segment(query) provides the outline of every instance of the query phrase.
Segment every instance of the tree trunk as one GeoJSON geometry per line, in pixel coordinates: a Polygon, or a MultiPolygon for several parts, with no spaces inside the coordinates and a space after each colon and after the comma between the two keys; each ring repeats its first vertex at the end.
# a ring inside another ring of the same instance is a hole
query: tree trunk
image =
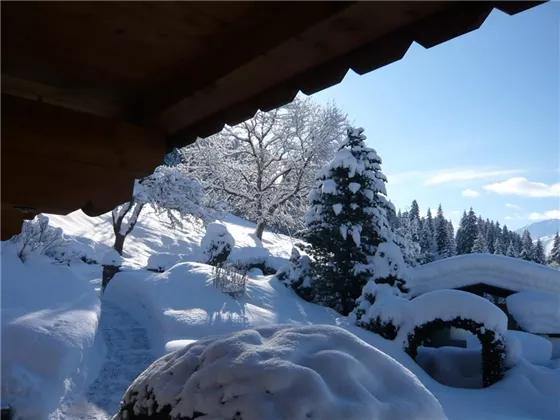
{"type": "Polygon", "coordinates": [[[257,224],[255,234],[256,235],[258,239],[262,241],[262,238],[266,224],[266,222],[261,220],[257,224]]]}
{"type": "Polygon", "coordinates": [[[115,240],[113,248],[122,256],[123,251],[124,243],[126,236],[119,233],[116,233],[115,236],[115,240]]]}

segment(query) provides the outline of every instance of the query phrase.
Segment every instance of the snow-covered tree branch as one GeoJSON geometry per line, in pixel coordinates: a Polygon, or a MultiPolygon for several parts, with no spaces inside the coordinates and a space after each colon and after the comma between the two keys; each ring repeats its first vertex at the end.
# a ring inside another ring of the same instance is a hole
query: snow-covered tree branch
{"type": "Polygon", "coordinates": [[[114,248],[122,255],[125,238],[134,228],[143,209],[147,205],[153,208],[158,216],[166,216],[172,227],[182,227],[182,220],[189,218],[199,219],[204,222],[213,220],[221,213],[222,207],[220,201],[210,202],[205,199],[203,188],[200,182],[192,178],[192,174],[184,164],[176,164],[172,166],[163,165],[155,169],[153,174],[137,182],[131,200],[114,209],[112,213],[112,221],[115,238],[114,248]]]}
{"type": "Polygon", "coordinates": [[[226,127],[221,133],[206,139],[200,139],[194,145],[180,151],[182,160],[203,184],[207,195],[226,201],[234,213],[256,223],[256,236],[261,238],[265,227],[272,226],[288,229],[297,229],[301,227],[306,204],[306,196],[314,184],[316,171],[331,158],[344,139],[344,131],[347,126],[346,116],[334,105],[319,106],[308,99],[296,98],[293,103],[269,112],[259,112],[251,119],[234,127],[226,127]]]}

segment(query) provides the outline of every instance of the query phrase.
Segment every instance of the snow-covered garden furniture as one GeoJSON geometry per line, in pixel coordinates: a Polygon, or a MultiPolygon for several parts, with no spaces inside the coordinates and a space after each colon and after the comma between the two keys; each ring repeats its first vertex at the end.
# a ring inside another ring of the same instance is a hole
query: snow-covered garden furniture
{"type": "Polygon", "coordinates": [[[124,395],[120,410],[113,420],[162,419],[189,419],[202,418],[243,420],[308,419],[326,420],[401,419],[444,419],[445,415],[438,401],[411,372],[390,357],[341,328],[321,325],[311,326],[278,325],[242,331],[226,336],[207,337],[159,359],[137,378],[124,395]]]}
{"type": "Polygon", "coordinates": [[[203,262],[210,265],[217,266],[223,264],[228,258],[235,245],[235,241],[225,225],[217,222],[208,224],[205,235],[202,239],[200,244],[203,256],[203,262]]]}
{"type": "Polygon", "coordinates": [[[102,263],[102,285],[101,292],[103,292],[114,275],[119,272],[123,261],[121,256],[116,250],[112,249],[104,256],[102,263]]]}
{"type": "Polygon", "coordinates": [[[507,330],[507,316],[496,306],[487,300],[471,293],[455,290],[439,290],[422,295],[409,302],[406,309],[407,315],[402,325],[400,325],[398,334],[404,345],[405,350],[412,358],[416,358],[418,351],[418,347],[430,344],[434,334],[446,328],[456,328],[468,331],[478,337],[482,347],[482,372],[483,386],[487,387],[502,379],[505,369],[506,350],[505,341],[507,330]]]}

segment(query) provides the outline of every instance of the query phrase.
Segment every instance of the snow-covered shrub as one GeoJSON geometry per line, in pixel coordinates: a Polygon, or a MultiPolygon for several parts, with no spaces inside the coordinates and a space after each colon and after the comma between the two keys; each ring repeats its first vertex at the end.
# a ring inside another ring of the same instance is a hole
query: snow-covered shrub
{"type": "Polygon", "coordinates": [[[268,275],[276,273],[276,270],[271,269],[267,264],[270,253],[268,249],[261,247],[247,247],[235,248],[230,255],[228,261],[240,268],[248,271],[252,268],[258,268],[262,270],[264,274],[268,275]]]}
{"type": "Polygon", "coordinates": [[[64,244],[64,236],[61,228],[55,228],[49,225],[49,218],[44,215],[40,214],[31,220],[24,220],[21,233],[11,239],[17,247],[17,255],[23,262],[32,253],[46,254],[51,250],[64,244]]]}
{"type": "Polygon", "coordinates": [[[158,253],[156,254],[152,254],[148,259],[147,265],[146,269],[150,271],[162,273],[177,264],[181,262],[185,259],[185,256],[181,254],[165,253],[158,253]]]}
{"type": "Polygon", "coordinates": [[[213,270],[213,284],[221,291],[235,297],[239,297],[245,294],[248,271],[242,267],[241,268],[231,263],[226,263],[224,264],[215,266],[213,270]]]}
{"type": "Polygon", "coordinates": [[[311,284],[312,280],[311,273],[311,263],[310,258],[306,255],[302,256],[297,248],[293,246],[288,264],[277,271],[276,276],[278,280],[283,281],[286,286],[292,287],[297,294],[305,300],[310,301],[312,298],[312,293],[311,284]]]}
{"type": "Polygon", "coordinates": [[[217,266],[225,263],[235,245],[235,241],[225,225],[217,222],[208,224],[205,235],[202,239],[200,244],[203,256],[203,262],[210,265],[217,266]]]}
{"type": "Polygon", "coordinates": [[[481,344],[483,386],[487,387],[500,380],[504,376],[506,355],[505,337],[507,330],[507,316],[496,306],[482,297],[466,292],[455,290],[439,290],[422,295],[410,301],[407,307],[408,316],[405,323],[400,327],[399,336],[403,343],[404,349],[412,358],[416,358],[419,346],[429,346],[435,334],[445,328],[456,328],[465,330],[477,336],[481,344]]]}
{"type": "Polygon", "coordinates": [[[405,306],[408,302],[408,289],[406,285],[407,269],[399,246],[391,242],[384,242],[379,245],[372,260],[372,269],[374,275],[363,288],[361,296],[356,301],[357,306],[351,315],[357,325],[380,335],[384,338],[392,340],[396,338],[399,326],[402,321],[402,317],[405,312],[405,306]]]}
{"type": "Polygon", "coordinates": [[[306,250],[314,261],[313,301],[332,308],[345,315],[354,309],[356,300],[370,276],[368,268],[368,258],[373,256],[379,243],[393,240],[394,235],[391,230],[387,217],[387,210],[395,210],[386,197],[385,176],[381,171],[381,159],[374,149],[366,147],[364,129],[348,129],[347,140],[335,155],[334,159],[320,170],[317,180],[317,185],[310,193],[308,198],[309,204],[305,219],[306,226],[301,236],[309,245],[306,250]]]}
{"type": "Polygon", "coordinates": [[[51,248],[44,254],[62,263],[77,263],[81,261],[87,264],[100,264],[103,255],[111,249],[107,244],[100,243],[88,238],[69,235],[64,235],[64,240],[62,244],[51,248]]]}
{"type": "Polygon", "coordinates": [[[160,358],[138,377],[124,395],[119,412],[113,420],[166,419],[191,419],[200,418],[250,420],[288,419],[293,420],[319,419],[324,420],[402,419],[431,420],[444,419],[445,415],[439,402],[412,373],[392,358],[341,328],[323,325],[298,326],[294,325],[278,325],[246,330],[224,336],[207,337],[160,358]]]}

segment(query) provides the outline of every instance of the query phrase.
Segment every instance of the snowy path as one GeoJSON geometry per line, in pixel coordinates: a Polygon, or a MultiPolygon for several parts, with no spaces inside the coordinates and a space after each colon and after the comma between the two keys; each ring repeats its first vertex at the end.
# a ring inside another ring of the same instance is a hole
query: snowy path
{"type": "Polygon", "coordinates": [[[98,334],[102,334],[106,344],[107,350],[106,358],[99,372],[98,376],[82,395],[78,395],[67,405],[61,408],[58,419],[63,420],[69,419],[98,420],[110,419],[118,410],[122,396],[132,381],[156,359],[151,352],[151,348],[146,331],[137,321],[115,304],[104,301],[100,318],[98,334]]]}

